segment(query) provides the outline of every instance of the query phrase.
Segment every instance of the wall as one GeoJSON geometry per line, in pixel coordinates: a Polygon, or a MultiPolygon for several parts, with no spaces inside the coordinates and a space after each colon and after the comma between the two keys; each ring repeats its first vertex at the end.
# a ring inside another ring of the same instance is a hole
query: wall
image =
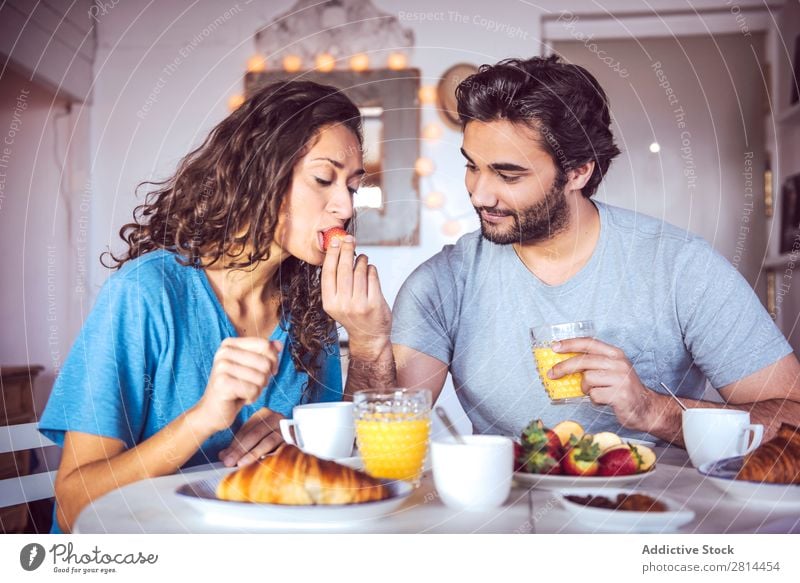
{"type": "Polygon", "coordinates": [[[580,42],[555,42],[552,49],[568,60],[591,69],[607,93],[612,107],[614,133],[622,154],[614,161],[598,195],[600,199],[656,217],[701,235],[738,268],[764,300],[765,282],[760,268],[766,246],[762,174],[764,166],[764,93],[760,67],[764,50],[764,35],[729,34],[675,39],[598,40],[596,44],[625,69],[624,78],[612,68],[598,63],[597,57],[580,42]],[[662,147],[659,153],[652,153],[648,147],[655,141],[662,147]]]}
{"type": "Polygon", "coordinates": [[[774,113],[766,119],[767,146],[771,155],[774,175],[775,213],[770,225],[770,264],[775,271],[777,323],[789,340],[796,353],[800,353],[800,287],[797,283],[796,264],[798,255],[796,251],[780,256],[782,186],[787,177],[800,173],[800,103],[790,104],[791,84],[798,81],[792,73],[791,63],[794,58],[795,43],[800,42],[800,2],[786,2],[776,17],[776,26],[770,29],[767,40],[767,54],[772,66],[772,90],[771,95],[774,113]]]}
{"type": "MultiPolygon", "coordinates": [[[[62,172],[70,138],[80,135],[74,113],[68,113],[69,103],[27,77],[7,70],[0,88],[0,225],[0,318],[3,327],[0,337],[0,365],[40,364],[47,368],[36,381],[34,399],[37,413],[43,408],[55,375],[72,343],[83,319],[81,296],[78,292],[79,274],[75,267],[78,217],[73,214],[68,195],[68,175],[62,172]]],[[[88,216],[82,221],[88,234],[88,216]]]]}

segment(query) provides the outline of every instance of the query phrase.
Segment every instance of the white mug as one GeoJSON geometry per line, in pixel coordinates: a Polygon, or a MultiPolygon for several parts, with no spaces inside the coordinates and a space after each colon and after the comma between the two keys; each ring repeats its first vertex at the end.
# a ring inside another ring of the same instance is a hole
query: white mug
{"type": "Polygon", "coordinates": [[[460,444],[449,438],[432,442],[431,449],[433,476],[436,489],[441,499],[447,506],[470,511],[480,511],[499,507],[505,502],[510,492],[513,473],[513,441],[507,437],[492,435],[472,435],[463,437],[465,444],[460,444]]]}
{"type": "Polygon", "coordinates": [[[350,457],[352,453],[355,436],[355,429],[352,402],[326,402],[300,405],[293,408],[293,419],[280,419],[280,430],[285,442],[297,446],[305,452],[324,459],[330,459],[350,457]],[[290,427],[294,427],[296,439],[292,436],[290,427]]]}
{"type": "Polygon", "coordinates": [[[750,424],[750,412],[726,409],[695,408],[682,412],[682,422],[683,436],[687,451],[694,467],[698,467],[708,462],[748,454],[761,444],[764,426],[757,424],[750,424]]]}

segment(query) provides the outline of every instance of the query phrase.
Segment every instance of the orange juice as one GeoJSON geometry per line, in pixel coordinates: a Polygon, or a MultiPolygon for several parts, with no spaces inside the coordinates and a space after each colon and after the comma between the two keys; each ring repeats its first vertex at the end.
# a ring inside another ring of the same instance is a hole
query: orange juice
{"type": "Polygon", "coordinates": [[[428,445],[431,423],[429,417],[421,418],[401,414],[383,413],[376,413],[363,416],[355,422],[358,447],[367,473],[376,478],[406,480],[418,483],[422,473],[428,445]]]}
{"type": "Polygon", "coordinates": [[[582,373],[575,373],[569,374],[557,379],[551,379],[546,375],[552,367],[561,362],[580,353],[556,353],[551,348],[545,347],[535,347],[533,351],[537,366],[538,371],[543,384],[551,399],[555,401],[577,398],[582,398],[585,396],[581,389],[582,373]]]}

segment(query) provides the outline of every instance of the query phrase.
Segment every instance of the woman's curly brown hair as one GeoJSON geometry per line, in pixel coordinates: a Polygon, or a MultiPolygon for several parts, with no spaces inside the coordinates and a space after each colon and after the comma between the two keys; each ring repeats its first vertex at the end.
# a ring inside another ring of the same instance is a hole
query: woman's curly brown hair
{"type": "MultiPolygon", "coordinates": [[[[282,203],[290,190],[294,167],[312,145],[320,130],[333,124],[340,124],[350,129],[362,145],[360,111],[339,89],[307,81],[290,81],[267,85],[252,95],[235,111],[214,128],[202,144],[183,159],[172,177],[160,182],[146,181],[140,184],[156,187],[134,211],[134,221],[123,226],[119,234],[129,247],[119,258],[110,252],[103,253],[101,264],[118,270],[124,263],[156,249],[166,249],[175,252],[182,264],[204,269],[224,259],[227,267],[245,269],[268,257],[282,203]],[[108,265],[104,260],[106,254],[112,259],[108,265]]],[[[281,322],[290,322],[288,347],[296,368],[315,379],[324,357],[323,353],[332,342],[335,324],[322,308],[319,267],[291,257],[282,263],[275,277],[281,293],[281,322]]]]}

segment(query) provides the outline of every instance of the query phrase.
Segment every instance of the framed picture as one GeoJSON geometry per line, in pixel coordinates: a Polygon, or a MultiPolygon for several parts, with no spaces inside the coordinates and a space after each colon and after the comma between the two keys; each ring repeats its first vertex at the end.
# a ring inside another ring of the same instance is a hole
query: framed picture
{"type": "Polygon", "coordinates": [[[324,72],[318,70],[293,73],[282,71],[262,71],[246,73],[244,84],[246,94],[251,94],[263,85],[297,78],[339,87],[361,110],[364,133],[364,154],[367,173],[365,186],[359,189],[359,195],[368,194],[367,198],[356,198],[369,203],[357,209],[355,230],[360,245],[397,246],[417,246],[420,240],[421,203],[419,193],[419,179],[414,170],[416,161],[420,156],[420,110],[418,102],[421,74],[418,69],[371,69],[363,72],[343,70],[324,72]]]}
{"type": "Polygon", "coordinates": [[[781,194],[781,226],[780,253],[783,254],[791,252],[800,248],[800,173],[787,177],[782,187],[781,194]]]}
{"type": "Polygon", "coordinates": [[[792,64],[792,77],[790,81],[791,88],[790,105],[796,104],[800,99],[800,87],[797,86],[800,84],[800,34],[795,39],[794,46],[794,50],[792,64]]]}

